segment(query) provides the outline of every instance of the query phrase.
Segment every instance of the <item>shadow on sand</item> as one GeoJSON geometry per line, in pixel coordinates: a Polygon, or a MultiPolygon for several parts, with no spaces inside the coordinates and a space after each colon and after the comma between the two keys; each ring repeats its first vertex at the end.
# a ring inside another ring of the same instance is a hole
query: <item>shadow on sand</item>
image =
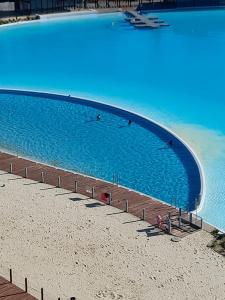
{"type": "Polygon", "coordinates": [[[91,199],[90,197],[86,198],[74,197],[73,198],[69,198],[69,200],[76,202],[79,201],[83,201],[91,199]]]}
{"type": "Polygon", "coordinates": [[[148,238],[149,237],[157,236],[165,234],[164,231],[163,231],[157,227],[153,226],[155,225],[152,225],[148,226],[149,227],[142,229],[136,231],[138,232],[145,232],[148,238]]]}
{"type": "Polygon", "coordinates": [[[88,208],[92,208],[104,206],[105,205],[97,202],[93,202],[95,203],[89,203],[84,205],[88,208]]]}

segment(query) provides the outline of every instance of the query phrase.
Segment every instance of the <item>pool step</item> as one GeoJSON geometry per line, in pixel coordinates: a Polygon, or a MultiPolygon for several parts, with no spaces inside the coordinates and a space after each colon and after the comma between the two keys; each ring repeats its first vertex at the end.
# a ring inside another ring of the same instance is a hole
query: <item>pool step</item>
{"type": "Polygon", "coordinates": [[[129,16],[124,19],[129,22],[131,24],[136,28],[145,28],[156,29],[164,26],[168,26],[170,25],[162,20],[159,20],[159,18],[154,16],[146,17],[140,14],[139,12],[130,10],[129,11],[125,11],[125,15],[129,16]]]}

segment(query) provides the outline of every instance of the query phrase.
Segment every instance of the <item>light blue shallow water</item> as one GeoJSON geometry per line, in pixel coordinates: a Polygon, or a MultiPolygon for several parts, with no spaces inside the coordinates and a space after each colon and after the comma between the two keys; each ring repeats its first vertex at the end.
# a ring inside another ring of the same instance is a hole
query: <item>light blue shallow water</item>
{"type": "Polygon", "coordinates": [[[168,126],[188,142],[196,152],[203,166],[206,180],[206,195],[204,204],[200,213],[207,221],[225,229],[225,203],[224,199],[225,191],[225,124],[224,120],[225,96],[224,84],[225,78],[225,11],[221,10],[156,13],[172,26],[158,30],[135,30],[123,21],[123,15],[119,14],[92,16],[39,22],[30,24],[0,28],[0,87],[8,88],[31,89],[67,93],[99,100],[133,110],[159,121],[168,126]]]}

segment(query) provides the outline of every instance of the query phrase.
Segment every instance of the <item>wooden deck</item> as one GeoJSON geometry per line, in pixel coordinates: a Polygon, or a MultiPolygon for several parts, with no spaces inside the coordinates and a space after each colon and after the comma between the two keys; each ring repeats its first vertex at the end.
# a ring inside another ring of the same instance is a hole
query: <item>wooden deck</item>
{"type": "Polygon", "coordinates": [[[11,171],[14,174],[25,178],[27,172],[27,178],[41,182],[42,176],[44,174],[44,182],[53,186],[58,186],[58,178],[60,175],[60,186],[65,189],[74,192],[75,190],[75,180],[77,183],[77,192],[92,198],[92,197],[103,202],[102,197],[102,193],[111,193],[112,197],[111,205],[122,210],[126,210],[126,200],[128,200],[128,212],[142,219],[143,213],[143,209],[145,209],[145,220],[151,224],[156,224],[156,219],[157,215],[166,216],[169,212],[173,215],[178,213],[175,208],[146,196],[142,195],[138,193],[116,185],[114,184],[102,181],[89,177],[48,166],[8,154],[0,152],[0,170],[4,171],[8,173],[11,171]],[[94,196],[91,191],[94,186],[94,196]],[[28,171],[24,171],[26,167],[28,171]],[[9,169],[11,164],[11,170],[9,169]]]}
{"type": "Polygon", "coordinates": [[[4,278],[0,276],[0,299],[9,300],[38,300],[32,296],[8,281],[4,278]]]}

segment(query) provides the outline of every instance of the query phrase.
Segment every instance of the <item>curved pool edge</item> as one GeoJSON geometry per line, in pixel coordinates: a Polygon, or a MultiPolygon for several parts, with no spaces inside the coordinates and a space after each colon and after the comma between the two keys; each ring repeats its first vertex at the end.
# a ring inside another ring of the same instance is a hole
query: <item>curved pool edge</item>
{"type": "MultiPolygon", "coordinates": [[[[70,95],[62,94],[51,92],[51,93],[43,91],[28,90],[12,89],[6,89],[0,88],[0,94],[14,94],[28,96],[47,98],[55,100],[61,100],[73,103],[74,102],[97,108],[104,109],[108,111],[120,112],[123,116],[132,116],[144,121],[160,129],[169,134],[177,140],[188,152],[193,159],[197,167],[199,177],[200,181],[200,187],[199,200],[197,206],[198,213],[202,208],[204,203],[205,197],[205,178],[203,168],[201,163],[199,159],[194,151],[189,144],[185,141],[170,129],[164,125],[150,118],[143,115],[119,106],[112,105],[101,101],[98,101],[87,98],[81,98],[74,95],[70,95]]],[[[159,199],[150,195],[145,194],[141,192],[125,186],[119,185],[120,186],[131,191],[134,191],[142,195],[150,197],[155,200],[159,201],[168,205],[169,203],[165,201],[159,199]]],[[[113,183],[112,182],[99,178],[76,172],[73,172],[92,178],[99,179],[102,181],[113,183]]],[[[52,166],[51,164],[45,163],[47,165],[52,166]]],[[[60,169],[67,170],[67,169],[60,168],[60,169]]],[[[37,162],[37,160],[32,160],[37,162]]]]}

